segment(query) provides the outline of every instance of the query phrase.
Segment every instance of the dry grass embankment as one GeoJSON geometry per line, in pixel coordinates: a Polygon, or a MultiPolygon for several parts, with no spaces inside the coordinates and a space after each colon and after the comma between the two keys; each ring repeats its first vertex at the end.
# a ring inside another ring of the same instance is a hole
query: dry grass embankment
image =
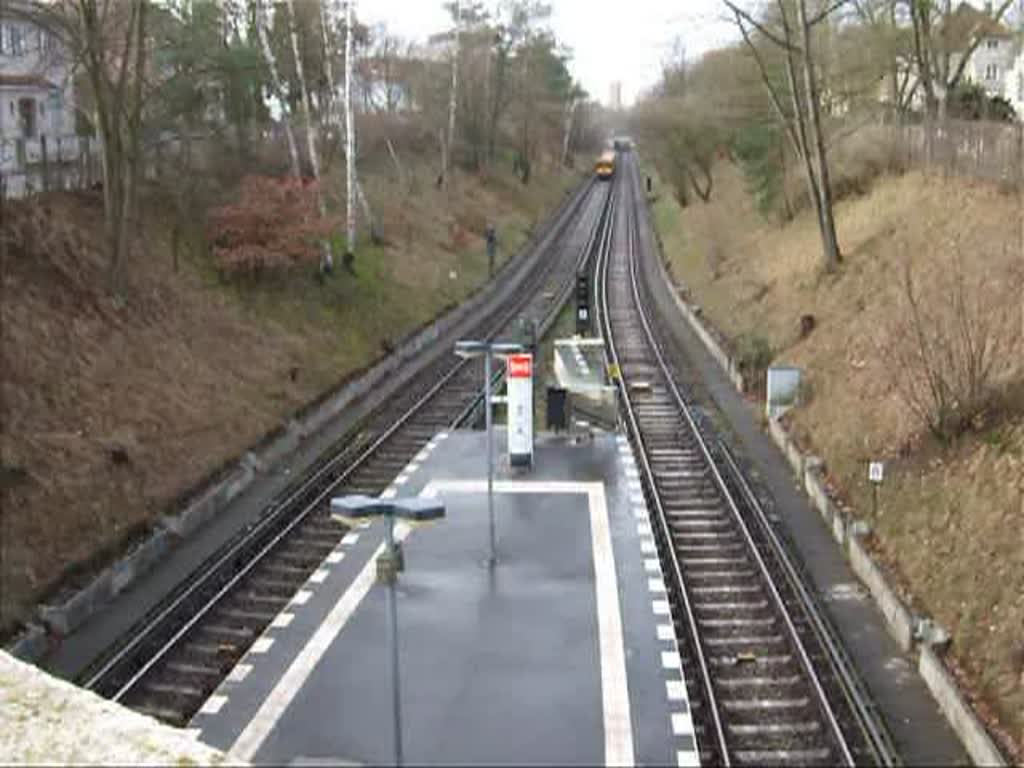
{"type": "Polygon", "coordinates": [[[35,207],[12,203],[4,210],[2,277],[2,436],[0,442],[2,510],[0,632],[26,618],[37,600],[85,576],[91,564],[103,563],[142,533],[173,501],[279,424],[288,415],[381,355],[385,346],[467,296],[486,279],[487,265],[482,233],[486,216],[497,219],[501,260],[515,251],[573,181],[567,176],[537,176],[525,191],[514,179],[495,174],[488,182],[462,177],[448,199],[433,186],[408,196],[370,178],[366,188],[389,244],[358,250],[355,277],[341,272],[321,286],[308,266],[285,274],[222,283],[207,256],[187,255],[176,272],[171,255],[169,228],[152,206],[143,244],[131,268],[127,305],[115,310],[104,291],[106,273],[100,251],[102,211],[96,195],[54,195],[35,207]]]}
{"type": "Polygon", "coordinates": [[[791,428],[802,445],[825,458],[831,484],[855,515],[871,521],[879,554],[890,566],[912,601],[951,630],[953,655],[984,713],[997,716],[1005,743],[1024,744],[1024,361],[1021,308],[1024,267],[1022,200],[990,185],[914,174],[878,179],[866,195],[841,201],[835,212],[845,261],[837,276],[821,276],[818,266],[820,247],[816,224],[806,211],[783,228],[765,221],[755,212],[736,168],[719,166],[713,202],[681,210],[666,193],[655,204],[655,217],[671,268],[714,324],[733,341],[761,337],[770,344],[774,362],[801,366],[808,383],[808,402],[791,415],[791,428]],[[995,375],[998,392],[970,430],[948,445],[939,444],[914,418],[897,393],[884,349],[899,341],[893,333],[907,319],[901,279],[909,265],[923,300],[933,312],[950,306],[944,286],[957,257],[982,314],[1011,313],[995,375]],[[865,464],[881,458],[888,462],[877,515],[873,515],[865,464]],[[805,339],[800,336],[800,317],[811,314],[817,326],[805,339]]]}

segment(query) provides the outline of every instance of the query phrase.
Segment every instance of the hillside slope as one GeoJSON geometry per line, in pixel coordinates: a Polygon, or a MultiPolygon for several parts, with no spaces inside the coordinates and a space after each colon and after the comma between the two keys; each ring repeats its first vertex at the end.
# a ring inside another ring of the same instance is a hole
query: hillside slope
{"type": "Polygon", "coordinates": [[[6,203],[0,235],[3,250],[0,363],[3,373],[0,484],[3,518],[0,533],[0,634],[26,618],[37,601],[84,578],[91,563],[102,563],[143,533],[178,498],[282,422],[285,417],[383,354],[391,343],[471,293],[486,280],[487,264],[482,234],[487,218],[497,221],[501,260],[515,251],[577,177],[538,175],[526,189],[510,176],[494,175],[488,180],[461,177],[449,195],[432,187],[409,196],[371,186],[387,245],[359,248],[355,276],[341,272],[321,285],[307,267],[282,274],[222,281],[205,254],[188,254],[176,268],[170,247],[171,232],[155,200],[145,222],[145,242],[131,267],[126,306],[115,308],[105,291],[106,274],[100,248],[102,213],[100,197],[92,194],[55,194],[36,204],[6,203]]]}
{"type": "Polygon", "coordinates": [[[682,209],[666,194],[655,203],[655,217],[672,273],[737,350],[767,349],[774,364],[793,364],[805,370],[806,402],[787,418],[800,445],[825,459],[831,486],[852,513],[871,522],[878,553],[890,566],[912,603],[936,617],[953,635],[952,652],[983,712],[999,722],[1006,747],[1019,749],[1024,740],[1024,360],[1021,299],[1024,287],[1023,210],[1020,195],[960,179],[940,179],[917,173],[878,180],[868,194],[838,204],[835,216],[846,260],[836,276],[819,274],[820,246],[815,222],[806,212],[784,227],[765,222],[756,212],[737,169],[724,165],[717,169],[713,201],[682,209]],[[893,351],[908,343],[908,305],[903,281],[909,268],[921,304],[944,319],[956,321],[948,289],[951,276],[962,270],[968,305],[990,324],[987,335],[1000,341],[994,368],[996,391],[969,430],[947,445],[933,439],[898,393],[910,374],[894,365],[893,351]],[[874,515],[866,465],[874,459],[886,461],[886,480],[874,515]],[[815,322],[811,333],[801,333],[801,317],[810,315],[815,322]]]}

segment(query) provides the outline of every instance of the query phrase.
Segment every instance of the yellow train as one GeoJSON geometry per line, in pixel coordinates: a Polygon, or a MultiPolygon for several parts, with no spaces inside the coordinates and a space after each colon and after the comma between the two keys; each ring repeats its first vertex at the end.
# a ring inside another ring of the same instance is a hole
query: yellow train
{"type": "Polygon", "coordinates": [[[607,150],[601,154],[595,164],[595,172],[598,178],[604,180],[610,179],[614,174],[615,170],[616,158],[615,152],[611,150],[607,150]]]}

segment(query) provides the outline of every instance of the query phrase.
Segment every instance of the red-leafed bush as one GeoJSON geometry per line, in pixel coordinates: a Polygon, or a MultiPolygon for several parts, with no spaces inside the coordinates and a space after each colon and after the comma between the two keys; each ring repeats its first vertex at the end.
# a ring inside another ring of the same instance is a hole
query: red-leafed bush
{"type": "Polygon", "coordinates": [[[242,180],[238,202],[215,209],[209,218],[209,233],[215,260],[221,269],[228,272],[258,272],[264,269],[280,269],[303,263],[316,263],[320,256],[320,241],[328,237],[339,224],[337,217],[320,218],[317,206],[317,181],[293,177],[282,179],[263,176],[247,176],[242,180]]]}

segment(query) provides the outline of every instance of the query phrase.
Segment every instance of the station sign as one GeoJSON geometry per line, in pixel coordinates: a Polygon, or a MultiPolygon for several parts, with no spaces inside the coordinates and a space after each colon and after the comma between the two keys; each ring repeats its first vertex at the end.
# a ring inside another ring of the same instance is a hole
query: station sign
{"type": "Polygon", "coordinates": [[[506,359],[508,403],[508,445],[509,461],[512,466],[532,466],[533,450],[533,358],[531,353],[509,355],[506,359]]]}

